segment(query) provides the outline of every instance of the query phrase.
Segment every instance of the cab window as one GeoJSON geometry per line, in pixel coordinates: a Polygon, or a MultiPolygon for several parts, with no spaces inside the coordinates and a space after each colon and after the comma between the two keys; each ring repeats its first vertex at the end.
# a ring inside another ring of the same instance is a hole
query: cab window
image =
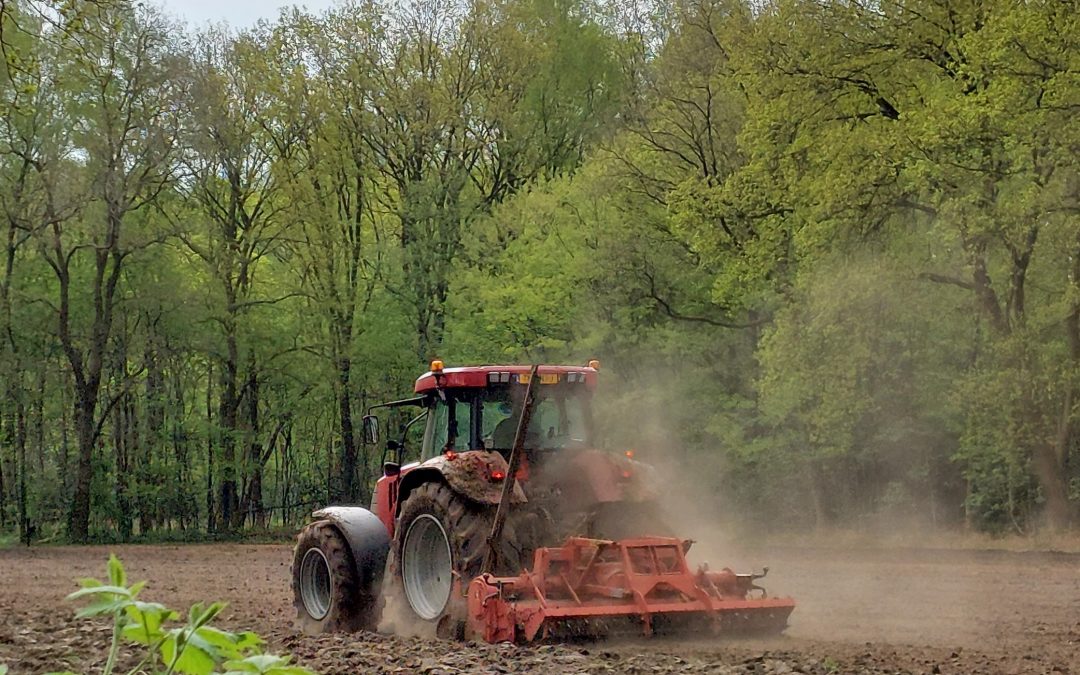
{"type": "Polygon", "coordinates": [[[446,401],[436,399],[432,427],[432,441],[429,451],[430,456],[434,456],[447,450],[462,451],[470,449],[470,440],[472,405],[470,398],[452,395],[448,395],[446,401]]]}
{"type": "MultiPolygon", "coordinates": [[[[525,441],[525,447],[540,449],[559,449],[586,446],[590,437],[591,419],[589,415],[589,399],[587,391],[583,387],[563,384],[542,386],[535,392],[536,400],[525,441]]],[[[506,451],[512,447],[525,389],[522,385],[513,385],[504,388],[484,390],[480,400],[480,433],[484,446],[490,449],[506,451]]]]}

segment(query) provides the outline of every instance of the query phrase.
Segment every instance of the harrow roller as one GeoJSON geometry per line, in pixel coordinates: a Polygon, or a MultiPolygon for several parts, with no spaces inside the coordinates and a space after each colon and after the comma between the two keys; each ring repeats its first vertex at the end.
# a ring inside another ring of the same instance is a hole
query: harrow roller
{"type": "Polygon", "coordinates": [[[782,631],[796,603],[789,598],[771,598],[753,581],[763,575],[736,574],[730,570],[711,571],[703,566],[691,572],[685,556],[691,542],[669,537],[648,537],[613,541],[571,537],[560,547],[537,549],[531,570],[514,577],[496,577],[485,573],[471,581],[467,593],[466,636],[491,642],[528,642],[551,638],[596,637],[614,632],[649,635],[670,632],[680,633],[704,631],[715,633],[752,631],[757,634],[782,631]]]}

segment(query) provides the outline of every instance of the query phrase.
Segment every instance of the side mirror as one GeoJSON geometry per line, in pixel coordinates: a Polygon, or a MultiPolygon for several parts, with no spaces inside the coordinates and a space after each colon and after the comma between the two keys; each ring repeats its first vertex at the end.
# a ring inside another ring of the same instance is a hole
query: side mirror
{"type": "Polygon", "coordinates": [[[365,444],[376,445],[379,443],[380,436],[379,421],[377,417],[373,415],[365,415],[362,419],[363,439],[365,444]]]}

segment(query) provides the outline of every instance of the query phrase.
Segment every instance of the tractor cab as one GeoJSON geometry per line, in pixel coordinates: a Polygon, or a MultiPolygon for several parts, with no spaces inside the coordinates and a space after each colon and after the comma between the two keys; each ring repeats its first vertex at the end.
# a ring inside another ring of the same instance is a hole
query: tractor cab
{"type": "MultiPolygon", "coordinates": [[[[520,366],[485,366],[429,372],[417,380],[416,391],[427,398],[428,413],[421,457],[426,460],[441,453],[474,450],[497,451],[507,457],[512,447],[530,376],[529,370],[520,366]]],[[[542,367],[538,375],[540,386],[535,388],[535,403],[523,445],[529,451],[553,451],[568,448],[584,448],[592,446],[593,436],[591,397],[595,382],[595,368],[542,367]]]]}
{"type": "MultiPolygon", "coordinates": [[[[487,366],[444,368],[438,360],[432,362],[432,369],[417,379],[414,390],[418,396],[371,407],[363,420],[365,440],[373,444],[380,440],[379,423],[373,412],[380,408],[413,407],[417,412],[404,427],[401,439],[388,439],[383,463],[392,473],[405,459],[429,460],[442,454],[478,450],[496,451],[506,456],[511,450],[530,377],[529,366],[487,366]],[[406,438],[416,425],[423,429],[420,452],[406,448],[406,438]]],[[[531,453],[594,447],[594,431],[591,402],[597,379],[598,361],[591,361],[588,366],[541,366],[538,372],[539,384],[534,393],[534,406],[523,446],[531,453]]]]}
{"type": "MultiPolygon", "coordinates": [[[[438,359],[415,381],[414,397],[371,407],[363,420],[365,442],[379,443],[379,421],[374,412],[379,409],[410,408],[414,411],[398,439],[387,439],[383,453],[383,476],[377,481],[372,507],[392,534],[398,508],[412,488],[432,479],[443,480],[480,503],[497,503],[532,375],[531,367],[519,365],[445,368],[438,359]]],[[[597,384],[598,360],[583,366],[538,366],[533,387],[533,404],[522,446],[524,455],[521,469],[516,475],[520,483],[526,483],[531,469],[544,464],[546,459],[570,450],[587,450],[595,445],[591,399],[597,384]]],[[[518,487],[519,498],[524,498],[524,488],[518,487]]]]}

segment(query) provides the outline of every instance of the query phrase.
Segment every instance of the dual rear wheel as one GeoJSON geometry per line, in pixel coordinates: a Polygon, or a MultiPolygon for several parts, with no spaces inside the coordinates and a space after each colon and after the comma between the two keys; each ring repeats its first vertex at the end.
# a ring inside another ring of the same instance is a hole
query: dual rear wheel
{"type": "Polygon", "coordinates": [[[298,627],[309,633],[350,632],[361,630],[375,630],[379,623],[382,605],[381,599],[377,594],[363,592],[350,548],[339,530],[330,521],[317,521],[308,525],[300,532],[294,552],[294,560],[292,568],[294,596],[298,627]]]}

